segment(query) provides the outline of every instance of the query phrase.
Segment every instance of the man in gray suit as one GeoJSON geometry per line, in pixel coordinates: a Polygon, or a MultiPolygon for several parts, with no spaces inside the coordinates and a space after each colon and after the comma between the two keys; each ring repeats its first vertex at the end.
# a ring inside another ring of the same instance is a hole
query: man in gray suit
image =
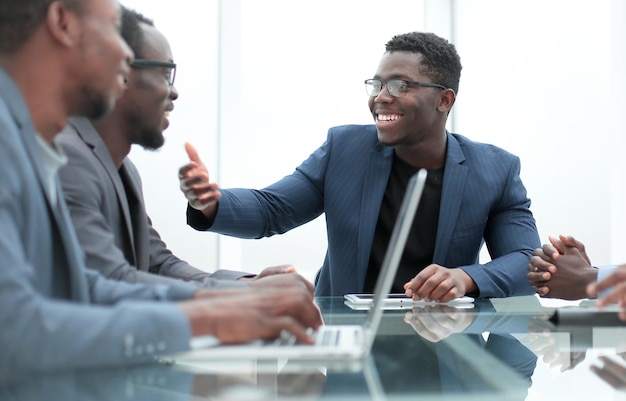
{"type": "Polygon", "coordinates": [[[128,155],[134,143],[148,149],[159,149],[165,141],[162,132],[169,124],[167,117],[179,95],[174,83],[176,69],[168,41],[154,26],[151,20],[132,10],[122,7],[122,36],[135,54],[125,93],[118,101],[112,113],[94,122],[84,117],[71,118],[67,127],[59,136],[59,142],[68,156],[68,163],[59,172],[64,195],[82,248],[86,255],[86,264],[108,278],[130,282],[174,284],[179,278],[201,287],[216,288],[246,286],[240,278],[251,277],[250,285],[288,285],[304,278],[295,274],[278,278],[274,274],[294,271],[292,266],[269,267],[255,277],[246,273],[218,269],[213,275],[196,268],[172,254],[152,225],[145,208],[140,175],[128,155]]]}
{"type": "Polygon", "coordinates": [[[175,286],[131,284],[108,280],[86,268],[61,190],[56,172],[66,160],[55,142],[56,135],[65,125],[68,115],[82,115],[95,119],[109,111],[123,91],[133,54],[119,34],[120,18],[119,4],[114,0],[0,0],[0,358],[0,376],[4,378],[40,371],[126,365],[152,361],[155,355],[188,350],[193,336],[211,335],[222,342],[229,343],[276,337],[285,329],[308,343],[313,340],[305,333],[308,327],[317,328],[321,323],[321,316],[313,301],[311,290],[304,283],[277,291],[257,289],[199,290],[187,285],[175,286]]]}

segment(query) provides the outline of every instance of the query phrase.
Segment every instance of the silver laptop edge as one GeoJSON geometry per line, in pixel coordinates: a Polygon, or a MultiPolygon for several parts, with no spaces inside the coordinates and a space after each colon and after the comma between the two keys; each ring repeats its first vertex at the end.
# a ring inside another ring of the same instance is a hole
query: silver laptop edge
{"type": "Polygon", "coordinates": [[[391,290],[402,255],[403,255],[409,233],[424,189],[427,176],[427,171],[421,168],[417,173],[412,176],[407,186],[406,195],[403,199],[385,255],[374,291],[374,297],[372,306],[368,312],[365,325],[366,331],[366,339],[365,349],[369,350],[372,344],[384,312],[385,300],[391,290]]]}

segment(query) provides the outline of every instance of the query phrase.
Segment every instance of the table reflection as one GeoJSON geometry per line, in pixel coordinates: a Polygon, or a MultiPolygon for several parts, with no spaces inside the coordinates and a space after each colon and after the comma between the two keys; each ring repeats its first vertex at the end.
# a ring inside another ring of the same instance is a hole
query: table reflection
{"type": "MultiPolygon", "coordinates": [[[[271,400],[403,400],[408,399],[433,400],[526,400],[557,399],[561,395],[571,399],[588,399],[595,394],[626,394],[626,327],[597,327],[590,325],[558,326],[547,319],[555,308],[545,308],[530,299],[509,299],[505,300],[481,300],[470,309],[454,309],[444,306],[429,306],[398,311],[386,311],[369,356],[366,360],[341,363],[304,363],[292,360],[250,360],[242,365],[223,361],[203,361],[193,364],[178,363],[173,365],[156,364],[128,369],[90,370],[41,375],[10,383],[0,381],[0,400],[271,400]]],[[[365,312],[349,310],[340,299],[320,301],[327,324],[359,324],[365,317],[365,312]]]]}

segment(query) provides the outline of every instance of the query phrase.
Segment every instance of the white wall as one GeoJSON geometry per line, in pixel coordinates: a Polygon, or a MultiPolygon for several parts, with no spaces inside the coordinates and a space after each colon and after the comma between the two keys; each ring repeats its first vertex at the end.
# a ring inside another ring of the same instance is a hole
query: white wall
{"type": "Polygon", "coordinates": [[[585,241],[595,264],[626,261],[623,201],[625,193],[622,153],[625,124],[622,110],[625,105],[623,7],[621,0],[578,1],[574,0],[471,0],[392,0],[385,2],[351,0],[303,2],[284,0],[230,0],[203,2],[180,0],[174,4],[137,0],[127,0],[123,2],[150,16],[170,40],[178,67],[177,85],[180,95],[163,150],[152,154],[136,148],[131,155],[142,171],[148,210],[162,235],[177,254],[210,271],[218,266],[239,267],[253,271],[272,264],[292,263],[309,278],[322,263],[326,245],[324,217],[284,235],[262,240],[239,240],[191,230],[184,223],[185,202],[177,187],[176,170],[186,160],[182,145],[187,139],[198,146],[214,177],[222,186],[262,187],[288,174],[324,141],[329,126],[370,121],[362,80],[373,75],[387,40],[397,33],[427,29],[454,41],[464,66],[459,95],[449,126],[472,139],[493,143],[521,156],[522,177],[528,189],[542,241],[550,234],[570,233],[585,241]]]}
{"type": "Polygon", "coordinates": [[[519,155],[522,161],[522,177],[528,189],[542,241],[550,234],[569,233],[584,240],[595,263],[607,263],[611,258],[610,232],[612,225],[611,186],[620,184],[610,172],[614,158],[619,158],[621,149],[614,144],[625,134],[615,129],[611,120],[612,48],[611,1],[493,1],[456,2],[455,40],[464,65],[459,100],[456,105],[456,129],[474,139],[497,144],[519,155]]]}

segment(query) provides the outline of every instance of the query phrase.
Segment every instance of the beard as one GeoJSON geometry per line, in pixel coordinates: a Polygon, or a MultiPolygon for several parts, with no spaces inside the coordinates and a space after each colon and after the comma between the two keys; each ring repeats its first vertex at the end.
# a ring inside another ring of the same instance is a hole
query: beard
{"type": "Polygon", "coordinates": [[[134,104],[135,106],[129,107],[127,113],[125,114],[125,118],[129,135],[130,143],[138,145],[147,150],[156,150],[160,148],[164,145],[165,140],[161,126],[146,120],[146,112],[134,104]]]}
{"type": "Polygon", "coordinates": [[[145,129],[138,130],[136,135],[132,139],[132,143],[138,145],[147,150],[156,150],[160,148],[164,145],[165,139],[163,135],[161,130],[144,128],[145,129]]]}
{"type": "Polygon", "coordinates": [[[114,101],[108,99],[102,94],[83,86],[82,93],[82,100],[75,115],[85,116],[91,120],[96,120],[101,118],[110,112],[114,106],[114,101]]]}

